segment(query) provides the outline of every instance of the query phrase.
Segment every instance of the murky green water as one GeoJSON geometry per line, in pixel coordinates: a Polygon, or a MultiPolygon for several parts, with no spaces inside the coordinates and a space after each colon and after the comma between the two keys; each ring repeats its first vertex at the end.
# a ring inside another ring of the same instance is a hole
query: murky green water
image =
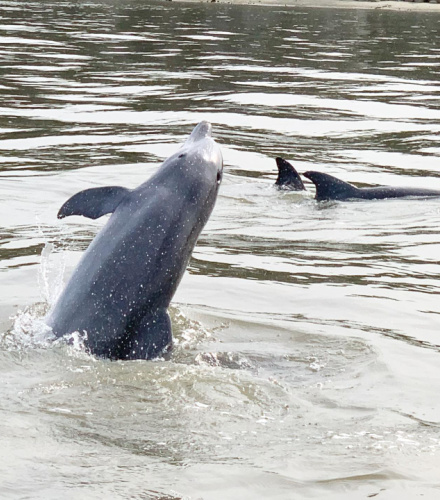
{"type": "Polygon", "coordinates": [[[140,2],[32,2],[0,1],[0,222],[2,227],[0,245],[0,383],[0,497],[7,499],[180,499],[201,500],[415,498],[436,499],[440,493],[439,314],[440,199],[315,203],[311,184],[307,195],[274,190],[277,155],[291,160],[300,171],[321,170],[362,186],[382,184],[440,188],[440,40],[440,15],[411,13],[140,2]],[[89,242],[105,221],[55,219],[59,207],[72,193],[88,187],[115,184],[133,187],[147,179],[202,118],[211,121],[225,157],[225,174],[217,206],[199,242],[171,311],[177,344],[170,360],[150,362],[110,362],[89,357],[79,346],[52,345],[37,325],[89,242]]]}

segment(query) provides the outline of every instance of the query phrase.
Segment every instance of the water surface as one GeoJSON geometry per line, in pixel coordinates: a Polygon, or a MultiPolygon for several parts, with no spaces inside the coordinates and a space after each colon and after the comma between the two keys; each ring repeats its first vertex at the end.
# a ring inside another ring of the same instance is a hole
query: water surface
{"type": "Polygon", "coordinates": [[[440,188],[439,162],[440,26],[437,14],[145,2],[30,2],[0,1],[0,158],[0,212],[1,436],[0,497],[43,499],[285,499],[438,498],[440,485],[439,253],[440,199],[316,203],[310,182],[306,194],[275,191],[276,155],[291,160],[300,172],[319,169],[360,186],[381,184],[440,188]],[[210,120],[225,157],[225,174],[216,208],[199,241],[170,311],[177,344],[170,359],[151,362],[111,362],[90,357],[79,345],[52,344],[39,323],[88,244],[105,221],[76,218],[58,221],[55,213],[70,195],[88,187],[110,185],[137,186],[151,175],[202,119],[210,120]]]}

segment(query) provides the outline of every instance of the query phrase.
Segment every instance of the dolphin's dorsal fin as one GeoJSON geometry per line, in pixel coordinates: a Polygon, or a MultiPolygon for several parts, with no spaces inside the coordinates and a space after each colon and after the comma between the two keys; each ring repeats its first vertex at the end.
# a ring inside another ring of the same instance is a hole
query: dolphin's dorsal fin
{"type": "Polygon", "coordinates": [[[72,215],[80,215],[92,219],[96,219],[106,214],[113,212],[127,194],[132,191],[125,188],[117,186],[102,187],[87,189],[79,192],[66,201],[60,209],[57,215],[59,219],[72,215]]]}
{"type": "Polygon", "coordinates": [[[305,190],[304,185],[298,173],[292,165],[287,161],[281,157],[277,157],[276,161],[278,169],[278,176],[275,185],[281,188],[285,188],[295,190],[305,190]]]}
{"type": "Polygon", "coordinates": [[[359,197],[357,196],[358,189],[354,186],[328,174],[315,171],[309,171],[302,174],[307,178],[311,180],[315,185],[316,189],[316,200],[320,201],[329,200],[342,200],[359,197]]]}

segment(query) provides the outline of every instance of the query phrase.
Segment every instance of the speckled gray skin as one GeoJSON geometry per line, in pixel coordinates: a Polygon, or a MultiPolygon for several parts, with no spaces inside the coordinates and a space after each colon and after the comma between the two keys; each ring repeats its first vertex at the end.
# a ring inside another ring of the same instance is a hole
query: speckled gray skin
{"type": "Polygon", "coordinates": [[[181,279],[199,235],[213,210],[222,176],[223,162],[220,149],[211,136],[211,125],[207,122],[200,122],[178,152],[167,159],[150,179],[134,190],[117,187],[90,189],[77,194],[65,203],[58,214],[59,218],[75,214],[93,218],[113,212],[108,222],[96,236],[83,256],[46,321],[58,338],[76,331],[86,332],[86,345],[92,354],[113,359],[148,359],[160,355],[172,342],[171,324],[167,309],[181,279]]]}
{"type": "Polygon", "coordinates": [[[307,178],[311,180],[315,185],[316,189],[316,193],[315,197],[317,201],[334,200],[365,199],[369,200],[408,197],[440,197],[440,191],[421,188],[382,186],[367,188],[358,188],[350,184],[328,174],[314,171],[309,171],[302,174],[307,178]]]}
{"type": "Polygon", "coordinates": [[[277,157],[276,160],[278,171],[278,175],[275,184],[278,189],[287,190],[293,190],[297,191],[306,190],[300,176],[293,166],[287,161],[281,157],[277,157]]]}

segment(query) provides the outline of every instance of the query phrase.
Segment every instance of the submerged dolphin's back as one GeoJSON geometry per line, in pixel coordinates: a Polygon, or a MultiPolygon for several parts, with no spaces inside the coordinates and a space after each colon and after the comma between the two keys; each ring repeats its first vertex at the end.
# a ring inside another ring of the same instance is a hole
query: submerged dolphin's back
{"type": "Polygon", "coordinates": [[[315,198],[319,201],[332,200],[367,199],[365,200],[411,197],[440,197],[440,191],[423,188],[383,186],[358,188],[344,181],[325,173],[314,171],[308,171],[303,174],[315,184],[316,192],[315,198]]]}

